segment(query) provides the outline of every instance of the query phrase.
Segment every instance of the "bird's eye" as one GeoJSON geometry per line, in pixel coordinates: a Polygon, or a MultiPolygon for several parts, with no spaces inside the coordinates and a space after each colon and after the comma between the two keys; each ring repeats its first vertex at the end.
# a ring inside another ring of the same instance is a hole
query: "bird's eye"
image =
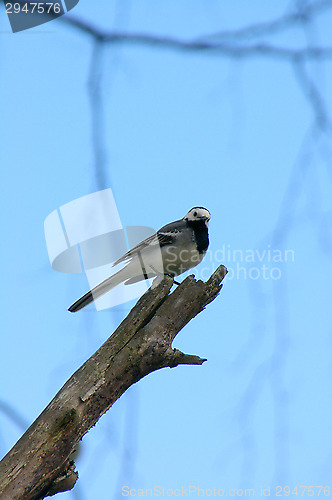
{"type": "Polygon", "coordinates": [[[197,215],[197,212],[196,211],[193,213],[194,217],[198,216],[197,215]]]}

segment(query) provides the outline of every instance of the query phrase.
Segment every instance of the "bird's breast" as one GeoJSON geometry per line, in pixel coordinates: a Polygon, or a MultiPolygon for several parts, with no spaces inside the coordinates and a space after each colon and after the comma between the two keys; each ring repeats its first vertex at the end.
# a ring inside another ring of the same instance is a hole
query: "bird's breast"
{"type": "Polygon", "coordinates": [[[164,272],[175,276],[179,275],[192,268],[198,265],[204,257],[204,253],[200,253],[197,249],[197,245],[195,241],[191,240],[192,241],[187,241],[185,245],[180,245],[170,246],[162,250],[164,268],[164,272]]]}

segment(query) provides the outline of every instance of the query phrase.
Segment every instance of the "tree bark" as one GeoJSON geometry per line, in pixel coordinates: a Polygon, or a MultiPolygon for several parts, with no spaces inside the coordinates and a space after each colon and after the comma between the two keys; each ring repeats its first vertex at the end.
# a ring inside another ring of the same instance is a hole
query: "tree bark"
{"type": "Polygon", "coordinates": [[[37,500],[53,494],[71,489],[74,485],[78,476],[70,456],[83,436],[128,388],[147,374],[164,367],[174,367],[180,364],[200,365],[207,360],[194,355],[186,354],[172,347],[172,342],[179,331],[209,303],[216,298],[222,286],[221,282],[227,273],[225,266],[220,266],[206,283],[195,280],[193,276],[187,277],[170,295],[173,279],[167,276],[154,288],[150,288],[139,300],[121,324],[109,338],[70,378],[40,415],[3,459],[0,463],[0,496],[2,500],[37,500]]]}

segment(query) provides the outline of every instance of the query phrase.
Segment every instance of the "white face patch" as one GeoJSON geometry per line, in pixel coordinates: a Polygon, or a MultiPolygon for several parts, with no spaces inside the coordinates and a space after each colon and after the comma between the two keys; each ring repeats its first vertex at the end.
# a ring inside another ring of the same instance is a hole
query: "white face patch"
{"type": "Polygon", "coordinates": [[[192,221],[204,219],[206,222],[207,225],[209,220],[210,220],[211,216],[210,212],[206,209],[202,207],[194,207],[188,212],[184,218],[186,220],[192,221]]]}

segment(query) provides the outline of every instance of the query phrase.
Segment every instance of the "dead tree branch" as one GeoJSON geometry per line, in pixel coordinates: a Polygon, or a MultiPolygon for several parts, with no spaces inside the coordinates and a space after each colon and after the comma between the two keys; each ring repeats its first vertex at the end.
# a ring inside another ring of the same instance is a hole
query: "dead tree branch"
{"type": "Polygon", "coordinates": [[[78,476],[70,456],[83,436],[129,387],[149,373],[164,367],[174,367],[181,364],[201,365],[206,360],[198,356],[187,354],[172,348],[173,340],[180,330],[219,294],[227,269],[221,265],[206,283],[196,280],[190,275],[173,293],[169,293],[174,281],[168,276],[155,288],[148,290],[137,303],[125,319],[107,341],[75,372],[45,409],[0,463],[0,496],[2,500],[37,500],[53,494],[71,489],[74,485],[78,476]]]}

